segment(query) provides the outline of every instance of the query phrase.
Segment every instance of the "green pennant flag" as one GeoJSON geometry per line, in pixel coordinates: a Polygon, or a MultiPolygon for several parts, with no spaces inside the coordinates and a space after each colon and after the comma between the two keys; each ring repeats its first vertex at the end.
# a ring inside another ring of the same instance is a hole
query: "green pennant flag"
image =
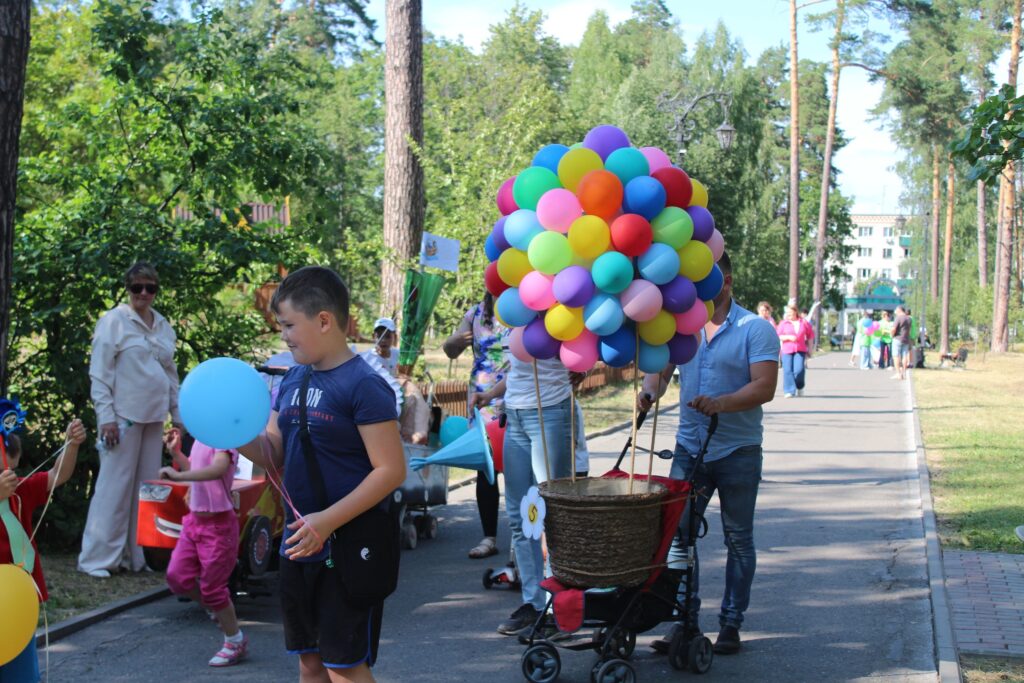
{"type": "Polygon", "coordinates": [[[399,366],[413,366],[419,356],[427,327],[445,282],[444,278],[438,275],[409,270],[406,274],[402,312],[402,327],[399,351],[399,366]]]}
{"type": "Polygon", "coordinates": [[[28,535],[20,522],[11,509],[9,503],[9,499],[0,501],[0,517],[6,529],[10,545],[13,563],[31,574],[34,568],[35,553],[28,535]]]}

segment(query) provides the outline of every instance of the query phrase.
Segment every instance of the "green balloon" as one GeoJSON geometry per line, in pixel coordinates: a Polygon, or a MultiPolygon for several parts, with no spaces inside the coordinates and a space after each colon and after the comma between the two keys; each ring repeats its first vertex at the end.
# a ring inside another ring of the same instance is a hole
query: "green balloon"
{"type": "Polygon", "coordinates": [[[692,239],[694,227],[692,219],[688,212],[681,208],[673,206],[668,206],[659,213],[651,223],[654,241],[667,244],[677,250],[681,248],[692,239]]]}
{"type": "Polygon", "coordinates": [[[627,288],[633,280],[633,265],[630,259],[618,251],[610,251],[603,254],[596,259],[592,267],[592,277],[597,288],[609,294],[618,294],[627,288]]]}
{"type": "Polygon", "coordinates": [[[537,271],[549,275],[554,275],[570,265],[572,258],[572,251],[566,236],[558,232],[546,230],[532,238],[528,248],[528,258],[530,263],[537,271]]]}
{"type": "Polygon", "coordinates": [[[516,178],[513,185],[513,197],[517,206],[522,209],[536,210],[538,202],[542,195],[552,189],[561,188],[562,186],[557,175],[548,168],[539,166],[531,166],[520,173],[516,178]]]}

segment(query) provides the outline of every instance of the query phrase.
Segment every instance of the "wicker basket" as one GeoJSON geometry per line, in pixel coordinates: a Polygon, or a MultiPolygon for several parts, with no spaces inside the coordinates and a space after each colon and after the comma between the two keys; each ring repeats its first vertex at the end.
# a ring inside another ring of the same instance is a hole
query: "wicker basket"
{"type": "Polygon", "coordinates": [[[581,587],[635,586],[644,582],[651,572],[651,564],[660,539],[661,503],[668,491],[661,484],[635,480],[630,495],[628,479],[585,478],[576,480],[560,479],[541,483],[539,489],[547,507],[544,525],[552,573],[564,585],[581,587]]]}

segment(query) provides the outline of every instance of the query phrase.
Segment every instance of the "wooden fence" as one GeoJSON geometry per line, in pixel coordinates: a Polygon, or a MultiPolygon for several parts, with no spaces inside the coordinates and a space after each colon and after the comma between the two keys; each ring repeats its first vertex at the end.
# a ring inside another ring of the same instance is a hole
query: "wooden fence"
{"type": "MultiPolygon", "coordinates": [[[[435,383],[433,387],[434,405],[439,406],[449,414],[467,417],[467,405],[468,381],[444,380],[435,383]]],[[[624,368],[613,368],[599,362],[584,380],[577,391],[577,395],[583,395],[595,391],[603,386],[624,381],[632,381],[634,373],[634,366],[630,365],[624,368]]],[[[425,398],[429,396],[432,386],[428,383],[421,383],[419,387],[425,398]]]]}

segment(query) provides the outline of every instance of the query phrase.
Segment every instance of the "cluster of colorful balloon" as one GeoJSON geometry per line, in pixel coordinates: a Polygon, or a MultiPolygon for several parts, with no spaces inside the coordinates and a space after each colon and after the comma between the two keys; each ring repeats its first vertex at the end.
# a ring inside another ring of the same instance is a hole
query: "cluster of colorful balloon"
{"type": "Polygon", "coordinates": [[[707,189],[679,168],[658,147],[633,148],[626,133],[613,125],[601,125],[588,132],[583,142],[571,147],[553,143],[540,149],[530,167],[501,184],[496,201],[501,214],[484,245],[490,263],[485,272],[485,286],[496,299],[496,316],[511,329],[510,346],[514,355],[524,361],[559,357],[570,371],[587,371],[600,359],[612,367],[623,367],[637,358],[641,370],[654,373],[670,363],[687,363],[697,351],[697,334],[713,312],[712,300],[720,291],[725,280],[717,264],[725,244],[707,207],[707,189]]]}

